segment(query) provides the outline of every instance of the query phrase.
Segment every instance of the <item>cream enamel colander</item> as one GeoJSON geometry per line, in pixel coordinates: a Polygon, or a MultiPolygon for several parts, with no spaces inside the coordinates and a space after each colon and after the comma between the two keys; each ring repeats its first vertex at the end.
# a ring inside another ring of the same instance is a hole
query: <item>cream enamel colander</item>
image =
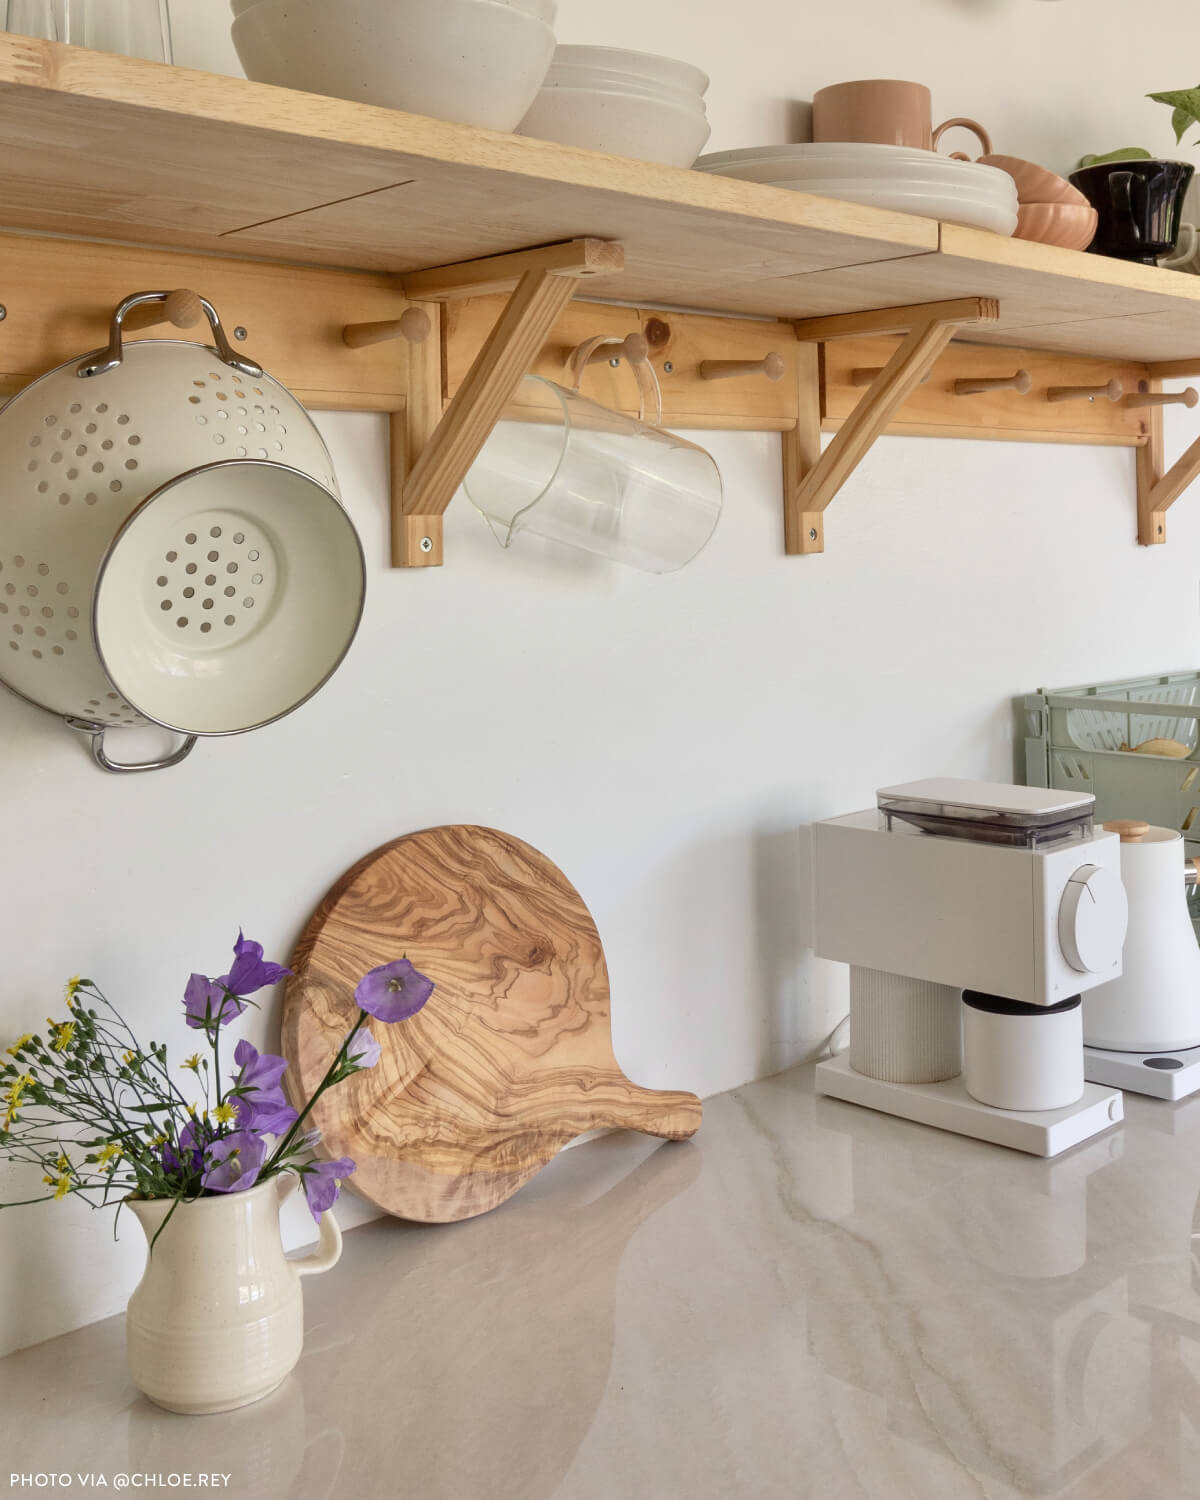
{"type": "Polygon", "coordinates": [[[198,297],[212,330],[213,346],[154,338],[123,344],[123,321],[136,306],[168,301],[168,292],[129,296],[114,313],[107,349],[62,364],[25,388],[0,411],[0,465],[8,490],[0,538],[0,681],[90,736],[94,758],[106,770],[144,770],[178,763],[200,737],[236,734],[260,727],[296,709],[324,684],[342,661],[357,631],[366,591],[361,542],[341,504],[330,455],[301,403],[252,361],[232,352],[213,305],[198,297]],[[129,765],[109,758],[103,741],[109,728],[161,724],[184,738],[166,759],[129,765]]]}

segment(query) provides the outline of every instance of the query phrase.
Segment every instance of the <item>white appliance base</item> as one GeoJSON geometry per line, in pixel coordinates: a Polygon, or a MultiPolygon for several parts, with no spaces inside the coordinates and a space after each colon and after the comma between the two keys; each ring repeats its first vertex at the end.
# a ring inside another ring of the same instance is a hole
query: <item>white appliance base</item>
{"type": "Polygon", "coordinates": [[[816,1065],[817,1092],[903,1118],[1047,1158],[1052,1157],[1096,1135],[1123,1119],[1123,1103],[1121,1093],[1088,1082],[1079,1103],[1062,1109],[1040,1112],[1004,1111],[978,1102],[968,1095],[961,1077],[937,1083],[911,1084],[882,1082],[854,1072],[845,1054],[816,1065]]]}
{"type": "Polygon", "coordinates": [[[1200,1091],[1200,1047],[1171,1052],[1120,1052],[1084,1046],[1084,1075],[1089,1081],[1167,1100],[1180,1100],[1200,1091]]]}

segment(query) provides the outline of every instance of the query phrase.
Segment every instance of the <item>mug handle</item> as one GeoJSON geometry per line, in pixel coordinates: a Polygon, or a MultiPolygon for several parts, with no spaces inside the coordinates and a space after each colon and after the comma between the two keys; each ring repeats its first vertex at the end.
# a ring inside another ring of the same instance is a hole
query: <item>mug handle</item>
{"type": "MultiPolygon", "coordinates": [[[[983,148],[983,155],[992,155],[992,142],[986,129],[978,123],[965,117],[954,117],[943,122],[932,134],[932,143],[935,150],[943,133],[952,128],[959,127],[966,128],[976,135],[983,148]]],[[[951,153],[952,159],[969,160],[964,152],[951,153]]]]}
{"type": "Polygon", "coordinates": [[[1114,210],[1126,218],[1131,238],[1136,242],[1140,242],[1142,238],[1141,230],[1135,214],[1132,200],[1135,181],[1139,185],[1142,180],[1139,175],[1129,171],[1121,171],[1110,174],[1108,181],[1110,202],[1114,210]]]}

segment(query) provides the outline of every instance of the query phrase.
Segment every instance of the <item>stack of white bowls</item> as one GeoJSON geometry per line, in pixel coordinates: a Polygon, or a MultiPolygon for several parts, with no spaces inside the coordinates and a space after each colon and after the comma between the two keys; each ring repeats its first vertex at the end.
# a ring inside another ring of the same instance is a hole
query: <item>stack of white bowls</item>
{"type": "Polygon", "coordinates": [[[233,0],[232,40],[248,79],[498,130],[513,130],[533,102],[553,56],[556,0],[342,0],[233,0]]]}
{"type": "Polygon", "coordinates": [[[518,133],[614,154],[689,168],[709,138],[710,130],[703,98],[710,80],[701,70],[681,61],[645,53],[606,47],[569,45],[558,46],[544,84],[518,128],[518,133]]]}

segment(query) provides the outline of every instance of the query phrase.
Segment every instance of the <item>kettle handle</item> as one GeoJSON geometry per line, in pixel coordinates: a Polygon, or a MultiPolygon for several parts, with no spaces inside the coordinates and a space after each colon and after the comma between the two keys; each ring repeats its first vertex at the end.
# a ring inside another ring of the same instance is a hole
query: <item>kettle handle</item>
{"type": "MultiPolygon", "coordinates": [[[[76,373],[81,378],[92,378],[120,367],[124,359],[123,332],[126,318],[134,309],[153,304],[176,304],[181,295],[179,291],[150,291],[132,294],[121,302],[112,314],[109,342],[106,348],[87,357],[78,367],[76,373]]],[[[223,363],[251,378],[260,378],[264,372],[258,364],[235,354],[230,346],[219,316],[212,303],[199,294],[186,294],[194,297],[207,318],[213,334],[216,353],[223,363]]]]}

